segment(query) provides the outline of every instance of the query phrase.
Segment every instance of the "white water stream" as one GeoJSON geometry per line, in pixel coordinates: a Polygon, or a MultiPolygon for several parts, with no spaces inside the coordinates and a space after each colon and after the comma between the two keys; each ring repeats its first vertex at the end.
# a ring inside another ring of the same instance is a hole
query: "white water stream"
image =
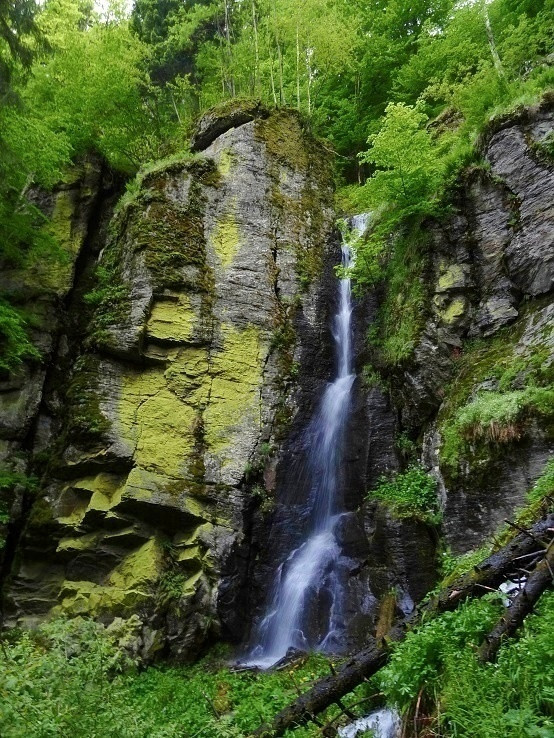
{"type": "Polygon", "coordinates": [[[400,734],[401,722],[400,717],[395,710],[388,708],[383,708],[373,712],[369,715],[359,719],[344,727],[339,729],[338,734],[341,738],[356,738],[364,734],[367,730],[372,730],[374,738],[397,738],[400,734]]]}
{"type": "MultiPolygon", "coordinates": [[[[343,511],[339,491],[339,474],[342,457],[342,440],[350,409],[351,391],[355,377],[352,366],[352,303],[350,277],[339,279],[339,294],[338,309],[333,320],[333,334],[337,364],[336,378],[325,389],[319,408],[307,429],[311,442],[306,462],[310,488],[309,509],[303,543],[290,552],[278,567],[265,615],[258,625],[255,635],[255,645],[243,663],[264,668],[269,667],[284,657],[290,648],[328,650],[339,644],[344,627],[342,615],[343,585],[339,563],[341,552],[335,536],[335,527],[343,511]],[[321,592],[325,592],[330,601],[326,635],[317,643],[310,643],[305,633],[306,627],[305,617],[309,604],[321,592]]],[[[342,266],[347,268],[351,265],[352,253],[345,239],[342,246],[342,266]]],[[[357,216],[352,219],[352,228],[363,232],[367,224],[366,216],[357,216]]]]}

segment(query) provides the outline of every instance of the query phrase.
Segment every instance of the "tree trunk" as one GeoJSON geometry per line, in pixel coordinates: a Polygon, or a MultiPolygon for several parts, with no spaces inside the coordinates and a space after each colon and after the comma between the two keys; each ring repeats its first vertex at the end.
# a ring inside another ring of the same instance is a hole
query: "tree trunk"
{"type": "Polygon", "coordinates": [[[254,77],[254,96],[256,96],[258,92],[259,64],[259,47],[258,34],[256,12],[256,7],[255,0],[251,0],[252,18],[253,26],[254,44],[255,54],[254,77]]]}
{"type": "Polygon", "coordinates": [[[300,111],[300,54],[299,31],[298,24],[296,27],[296,77],[297,99],[297,110],[300,111]]]}
{"type": "Polygon", "coordinates": [[[495,68],[499,77],[503,80],[505,79],[504,69],[499,55],[497,49],[487,8],[487,0],[482,0],[482,6],[486,32],[491,54],[495,68]]]}

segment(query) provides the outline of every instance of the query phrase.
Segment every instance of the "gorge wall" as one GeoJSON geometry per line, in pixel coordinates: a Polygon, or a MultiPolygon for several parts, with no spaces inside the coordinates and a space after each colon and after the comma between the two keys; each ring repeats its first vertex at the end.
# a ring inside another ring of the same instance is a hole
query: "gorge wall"
{"type": "MultiPolygon", "coordinates": [[[[44,210],[66,235],[68,256],[52,284],[38,286],[42,320],[35,333],[45,360],[2,386],[3,456],[10,461],[19,453],[21,470],[30,456],[42,481],[40,496],[31,502],[29,493],[22,493],[6,545],[6,566],[13,566],[5,600],[6,623],[31,624],[49,613],[86,614],[104,618],[140,616],[144,650],[161,648],[190,657],[234,617],[245,622],[230,601],[245,584],[250,511],[260,490],[250,483],[279,439],[293,409],[288,395],[295,376],[295,323],[301,319],[318,331],[317,296],[333,223],[330,170],[325,156],[293,113],[269,113],[256,107],[223,112],[200,128],[195,145],[199,155],[167,164],[144,176],[136,193],[111,214],[99,165],[88,161],[86,172],[51,196],[44,210]],[[19,544],[14,541],[22,524],[24,528],[19,544]],[[97,261],[96,280],[90,275],[97,261]]],[[[21,297],[27,305],[37,299],[31,287],[21,297]]],[[[22,275],[11,276],[17,288],[22,275]]]]}
{"type": "MultiPolygon", "coordinates": [[[[243,641],[267,591],[276,519],[294,500],[294,460],[301,434],[333,369],[329,320],[336,298],[334,266],[339,260],[339,238],[334,226],[332,172],[325,148],[310,135],[293,111],[269,112],[253,103],[206,114],[193,141],[194,156],[170,161],[147,173],[121,198],[121,184],[93,157],[85,161],[51,194],[36,193],[36,203],[49,217],[65,256],[27,271],[3,269],[0,287],[32,315],[32,334],[43,360],[28,361],[19,375],[0,377],[0,461],[14,471],[38,476],[38,492],[21,480],[1,495],[10,514],[3,553],[4,620],[7,625],[31,625],[52,614],[91,615],[108,624],[123,618],[133,629],[136,649],[145,657],[161,654],[190,659],[215,638],[243,641]]],[[[398,608],[409,610],[436,581],[440,536],[458,553],[476,547],[519,507],[554,449],[551,392],[553,359],[554,207],[552,199],[553,164],[541,146],[552,127],[550,103],[497,122],[480,144],[487,166],[469,171],[457,191],[454,215],[421,226],[428,244],[423,271],[413,276],[425,287],[418,337],[408,358],[393,366],[365,338],[383,305],[383,287],[358,300],[355,311],[356,380],[344,472],[349,484],[340,543],[352,562],[347,613],[353,624],[352,647],[371,634],[387,594],[394,589],[398,608]],[[390,508],[365,496],[385,473],[403,468],[408,461],[399,439],[409,438],[413,453],[437,479],[444,519],[441,529],[417,519],[398,519],[390,508]],[[493,423],[465,422],[484,395],[498,404],[516,403],[509,429],[499,436],[493,423]],[[383,381],[364,383],[361,368],[370,361],[383,381]]]]}

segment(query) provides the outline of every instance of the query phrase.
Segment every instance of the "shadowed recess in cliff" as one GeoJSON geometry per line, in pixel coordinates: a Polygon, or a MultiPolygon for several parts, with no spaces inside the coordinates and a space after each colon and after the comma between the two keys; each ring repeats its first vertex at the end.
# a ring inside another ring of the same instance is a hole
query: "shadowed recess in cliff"
{"type": "MultiPolygon", "coordinates": [[[[343,611],[344,591],[349,561],[342,553],[338,533],[341,518],[344,513],[342,467],[346,425],[350,410],[352,385],[355,379],[352,357],[352,304],[350,279],[347,272],[353,257],[346,238],[342,245],[342,266],[346,271],[339,283],[338,312],[334,315],[332,328],[337,364],[335,379],[326,386],[317,411],[302,436],[304,452],[299,459],[297,493],[306,497],[301,507],[294,506],[297,528],[289,526],[290,520],[275,520],[275,526],[281,528],[285,524],[284,555],[277,568],[267,602],[264,615],[257,624],[245,663],[266,668],[283,658],[291,648],[337,652],[341,650],[347,625],[343,611]]],[[[365,229],[367,220],[361,216],[353,219],[352,225],[355,230],[365,229]]]]}

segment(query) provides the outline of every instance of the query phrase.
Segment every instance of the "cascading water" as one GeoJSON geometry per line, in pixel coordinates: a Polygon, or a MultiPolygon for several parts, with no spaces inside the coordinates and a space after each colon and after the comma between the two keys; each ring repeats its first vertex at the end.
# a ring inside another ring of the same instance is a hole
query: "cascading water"
{"type": "MultiPolygon", "coordinates": [[[[278,567],[265,615],[256,630],[253,648],[244,663],[267,668],[285,656],[290,648],[313,648],[324,651],[337,650],[344,628],[342,613],[344,569],[341,565],[341,553],[334,529],[343,512],[339,481],[344,432],[349,413],[352,387],[355,377],[352,367],[352,306],[350,278],[346,274],[339,282],[339,306],[333,321],[333,335],[337,360],[337,377],[326,387],[317,412],[305,432],[310,441],[303,473],[308,477],[309,496],[304,524],[304,541],[290,552],[278,567]],[[312,644],[306,634],[306,619],[310,602],[318,599],[324,592],[329,605],[324,637],[312,644]]],[[[347,269],[351,266],[352,253],[345,239],[342,246],[342,266],[347,269]]],[[[355,216],[352,220],[353,229],[364,232],[367,221],[366,216],[355,216]]]]}

